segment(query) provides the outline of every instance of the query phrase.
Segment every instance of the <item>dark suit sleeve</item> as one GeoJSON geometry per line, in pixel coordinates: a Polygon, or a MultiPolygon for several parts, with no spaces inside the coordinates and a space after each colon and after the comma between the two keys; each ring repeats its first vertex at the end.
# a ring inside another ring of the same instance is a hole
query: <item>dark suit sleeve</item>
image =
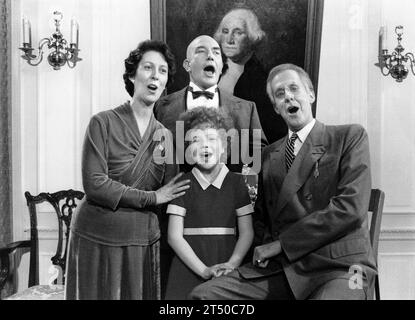
{"type": "Polygon", "coordinates": [[[360,126],[354,125],[350,129],[345,135],[343,139],[343,150],[338,169],[339,177],[337,188],[334,196],[328,199],[328,204],[324,209],[313,212],[293,224],[281,233],[280,232],[279,238],[283,250],[286,254],[289,260],[292,262],[320,248],[333,242],[360,227],[366,216],[370,197],[371,185],[370,160],[368,138],[366,131],[360,126]]]}
{"type": "Polygon", "coordinates": [[[253,216],[254,238],[253,246],[257,246],[265,243],[265,239],[269,233],[268,227],[270,223],[266,223],[266,217],[268,216],[266,212],[267,211],[265,203],[264,203],[262,179],[262,171],[259,175],[258,185],[258,189],[257,198],[255,202],[255,208],[253,216]]]}
{"type": "MultiPolygon", "coordinates": [[[[269,215],[267,209],[264,196],[263,175],[263,169],[258,176],[258,187],[257,198],[255,202],[255,207],[253,216],[254,236],[254,241],[253,245],[256,246],[264,244],[272,241],[270,228],[271,224],[268,219],[269,215]]],[[[263,158],[265,158],[266,150],[263,153],[263,158]]]]}
{"type": "Polygon", "coordinates": [[[157,120],[160,121],[160,116],[161,102],[159,99],[155,104],[153,110],[154,115],[157,120]]]}
{"type": "MultiPolygon", "coordinates": [[[[251,109],[250,124],[250,128],[251,130],[255,129],[259,129],[261,133],[260,138],[260,142],[259,140],[261,150],[263,150],[266,145],[267,147],[268,143],[268,142],[266,137],[263,131],[259,118],[255,102],[251,102],[252,107],[251,109]]],[[[258,143],[257,141],[253,141],[252,138],[252,130],[251,133],[251,145],[256,145],[253,143],[258,143]]]]}
{"type": "MultiPolygon", "coordinates": [[[[249,154],[253,156],[253,161],[249,165],[257,174],[260,170],[260,159],[258,159],[261,155],[263,149],[269,144],[262,129],[255,103],[254,102],[250,102],[249,137],[249,154]]],[[[243,154],[242,156],[243,160],[245,158],[243,154]]]]}

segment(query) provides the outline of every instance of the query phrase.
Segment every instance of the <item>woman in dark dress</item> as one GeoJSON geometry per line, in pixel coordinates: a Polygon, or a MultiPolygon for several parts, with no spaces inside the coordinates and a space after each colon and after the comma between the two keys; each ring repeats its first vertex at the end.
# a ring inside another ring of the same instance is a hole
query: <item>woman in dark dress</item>
{"type": "Polygon", "coordinates": [[[86,196],[72,219],[68,256],[65,295],[66,299],[160,299],[159,220],[156,206],[184,195],[190,181],[176,182],[178,176],[176,167],[157,160],[153,155],[167,150],[168,141],[161,143],[152,138],[165,128],[154,118],[153,107],[165,88],[174,71],[174,58],[167,45],[163,42],[147,40],[139,44],[137,49],[133,50],[125,61],[124,79],[128,93],[132,96],[132,100],[114,109],[101,112],[93,116],[87,129],[84,143],[82,161],[82,178],[86,196]]]}

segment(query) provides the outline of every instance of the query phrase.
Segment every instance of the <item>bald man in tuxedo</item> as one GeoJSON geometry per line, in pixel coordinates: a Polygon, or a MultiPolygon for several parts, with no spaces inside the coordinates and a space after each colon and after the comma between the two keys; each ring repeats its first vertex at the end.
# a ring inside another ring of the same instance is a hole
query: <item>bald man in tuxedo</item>
{"type": "MultiPolygon", "coordinates": [[[[211,36],[203,35],[195,38],[189,45],[186,52],[186,58],[183,63],[183,67],[189,73],[189,84],[183,89],[161,98],[156,104],[154,110],[156,118],[160,122],[173,133],[173,138],[176,139],[176,122],[179,118],[180,114],[188,110],[201,106],[216,108],[221,108],[233,119],[234,125],[239,134],[239,153],[236,160],[231,159],[230,153],[226,164],[231,171],[240,172],[244,164],[260,168],[260,161],[261,151],[268,143],[261,126],[255,103],[250,101],[244,100],[219,90],[217,85],[223,68],[223,63],[221,50],[219,45],[211,36]],[[249,141],[243,141],[241,133],[242,128],[248,131],[249,141]],[[250,160],[246,155],[252,156],[250,160]]],[[[191,167],[182,164],[181,169],[187,171],[191,167]]],[[[176,146],[180,146],[182,142],[174,140],[176,146]]]]}

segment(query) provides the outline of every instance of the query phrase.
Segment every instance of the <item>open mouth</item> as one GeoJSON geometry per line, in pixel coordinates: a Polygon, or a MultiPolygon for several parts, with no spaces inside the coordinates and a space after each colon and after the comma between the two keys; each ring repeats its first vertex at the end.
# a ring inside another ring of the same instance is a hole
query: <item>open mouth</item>
{"type": "Polygon", "coordinates": [[[295,106],[292,106],[287,109],[287,110],[289,114],[295,114],[299,109],[299,108],[295,106]]]}
{"type": "Polygon", "coordinates": [[[149,87],[147,88],[153,91],[156,91],[158,87],[157,86],[153,84],[150,84],[146,87],[149,87]]]}
{"type": "Polygon", "coordinates": [[[205,151],[207,152],[203,152],[200,154],[200,158],[203,160],[201,161],[208,162],[212,155],[212,154],[213,153],[209,152],[205,151]]]}
{"type": "Polygon", "coordinates": [[[215,67],[213,65],[209,65],[207,66],[203,69],[206,75],[207,74],[209,76],[213,76],[215,73],[215,67]]]}

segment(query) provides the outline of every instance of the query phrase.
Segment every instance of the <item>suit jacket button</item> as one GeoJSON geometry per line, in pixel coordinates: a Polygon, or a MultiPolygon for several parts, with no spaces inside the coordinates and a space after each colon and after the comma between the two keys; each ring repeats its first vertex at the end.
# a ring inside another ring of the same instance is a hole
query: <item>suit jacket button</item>
{"type": "Polygon", "coordinates": [[[313,197],[311,193],[309,195],[308,193],[305,197],[305,199],[309,201],[313,199],[313,197]]]}

